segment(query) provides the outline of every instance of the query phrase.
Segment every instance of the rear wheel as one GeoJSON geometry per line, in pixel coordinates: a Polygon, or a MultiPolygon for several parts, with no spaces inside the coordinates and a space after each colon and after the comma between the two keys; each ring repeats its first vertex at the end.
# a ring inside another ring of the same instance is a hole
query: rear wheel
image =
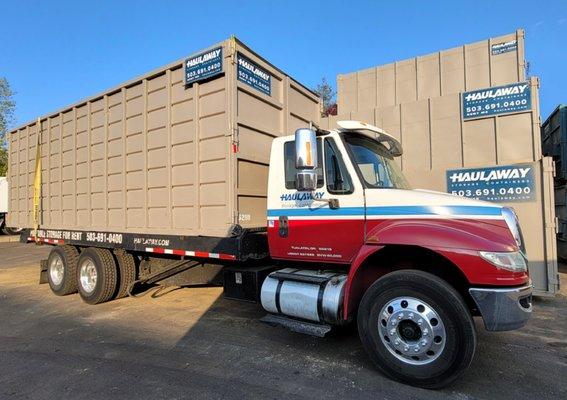
{"type": "Polygon", "coordinates": [[[117,283],[117,270],[115,262],[111,252],[107,249],[95,248],[90,247],[83,251],[79,258],[76,273],[79,293],[84,302],[91,304],[97,304],[110,300],[115,292],[117,283]]]}
{"type": "Polygon", "coordinates": [[[384,374],[396,380],[415,386],[426,388],[440,388],[450,383],[463,373],[473,359],[476,343],[476,335],[472,318],[469,311],[461,297],[448,283],[431,274],[414,270],[404,270],[391,273],[377,280],[366,292],[361,302],[358,313],[359,334],[364,347],[372,360],[384,374]]]}
{"type": "Polygon", "coordinates": [[[53,247],[48,258],[47,272],[48,282],[51,289],[56,295],[62,296],[77,292],[77,284],[76,275],[77,261],[79,257],[79,253],[76,247],[67,245],[53,247]]]}
{"type": "Polygon", "coordinates": [[[136,277],[136,267],[135,260],[132,254],[127,252],[122,249],[116,249],[114,253],[118,266],[118,281],[116,299],[122,298],[128,295],[128,290],[131,284],[135,281],[136,277]]]}

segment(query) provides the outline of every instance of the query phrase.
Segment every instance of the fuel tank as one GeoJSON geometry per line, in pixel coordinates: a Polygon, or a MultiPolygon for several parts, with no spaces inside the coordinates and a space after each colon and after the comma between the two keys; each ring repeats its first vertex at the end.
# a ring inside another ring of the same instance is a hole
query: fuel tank
{"type": "Polygon", "coordinates": [[[320,323],[337,324],[343,324],[343,304],[344,292],[347,275],[330,271],[299,270],[292,268],[287,268],[272,272],[264,281],[261,290],[261,303],[264,309],[271,313],[320,323]]]}

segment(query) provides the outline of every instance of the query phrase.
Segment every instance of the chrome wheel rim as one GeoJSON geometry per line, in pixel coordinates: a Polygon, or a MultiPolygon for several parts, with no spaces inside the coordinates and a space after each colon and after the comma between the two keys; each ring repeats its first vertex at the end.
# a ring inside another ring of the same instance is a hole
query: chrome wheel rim
{"type": "Polygon", "coordinates": [[[63,261],[58,254],[54,254],[50,261],[49,266],[49,274],[51,281],[54,285],[58,286],[62,283],[64,275],[64,268],[63,261]]]}
{"type": "Polygon", "coordinates": [[[97,280],[97,271],[94,262],[90,259],[84,259],[80,266],[79,273],[79,280],[82,288],[85,292],[89,294],[93,292],[96,286],[97,280]]]}
{"type": "Polygon", "coordinates": [[[442,354],[446,340],[446,330],[438,312],[425,302],[413,297],[404,296],[396,298],[390,301],[381,309],[378,321],[378,328],[381,340],[390,353],[402,362],[413,365],[423,365],[433,362],[442,354]]]}

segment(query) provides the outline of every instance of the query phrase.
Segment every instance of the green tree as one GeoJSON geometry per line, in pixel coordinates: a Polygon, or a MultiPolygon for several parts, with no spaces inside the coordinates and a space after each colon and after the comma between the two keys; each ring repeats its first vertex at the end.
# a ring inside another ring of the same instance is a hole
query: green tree
{"type": "Polygon", "coordinates": [[[314,91],[318,94],[321,99],[322,103],[322,116],[335,115],[337,114],[337,106],[335,101],[335,97],[336,93],[334,89],[331,85],[326,79],[327,78],[322,78],[321,82],[315,87],[314,91]]]}
{"type": "Polygon", "coordinates": [[[8,155],[6,138],[8,130],[8,126],[13,122],[15,106],[15,103],[13,99],[14,94],[12,91],[8,82],[4,77],[0,77],[0,176],[6,176],[8,165],[8,155]]]}

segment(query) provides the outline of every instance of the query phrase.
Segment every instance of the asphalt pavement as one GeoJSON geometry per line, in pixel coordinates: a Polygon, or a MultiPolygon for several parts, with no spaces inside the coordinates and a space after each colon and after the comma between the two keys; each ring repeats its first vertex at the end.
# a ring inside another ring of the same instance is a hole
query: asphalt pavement
{"type": "Polygon", "coordinates": [[[387,379],[375,369],[364,352],[354,328],[342,330],[322,339],[306,336],[263,324],[259,320],[264,314],[260,305],[223,300],[221,289],[216,287],[170,288],[151,292],[140,298],[126,298],[95,306],[83,304],[78,295],[59,297],[52,294],[48,285],[39,285],[39,260],[47,256],[50,247],[0,242],[0,399],[110,399],[176,399],[187,398],[210,399],[287,399],[291,398],[328,399],[567,399],[567,291],[553,299],[536,299],[533,317],[525,328],[514,332],[488,333],[477,320],[478,346],[474,361],[468,371],[456,382],[443,390],[431,391],[406,386],[387,379]]]}

